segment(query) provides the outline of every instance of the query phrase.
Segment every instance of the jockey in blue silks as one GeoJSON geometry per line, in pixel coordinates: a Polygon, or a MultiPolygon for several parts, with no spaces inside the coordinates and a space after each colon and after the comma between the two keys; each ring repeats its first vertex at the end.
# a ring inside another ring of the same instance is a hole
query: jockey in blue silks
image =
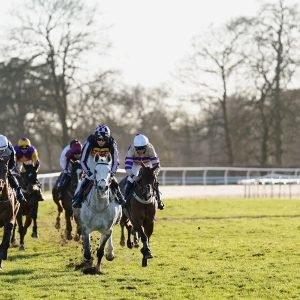
{"type": "Polygon", "coordinates": [[[116,174],[119,164],[119,154],[117,146],[115,139],[111,136],[109,126],[102,124],[97,126],[94,133],[89,136],[83,146],[80,163],[85,173],[84,179],[78,183],[75,195],[72,202],[74,208],[80,208],[82,204],[83,200],[83,193],[90,180],[92,180],[94,175],[90,168],[90,161],[97,153],[101,156],[105,155],[110,154],[112,158],[111,175],[111,184],[110,186],[113,193],[116,197],[119,203],[124,207],[126,203],[124,198],[121,192],[117,181],[114,175],[116,174]]]}
{"type": "MultiPolygon", "coordinates": [[[[125,194],[125,198],[127,202],[128,200],[133,188],[133,182],[139,179],[138,175],[141,167],[141,162],[152,167],[158,166],[155,172],[156,176],[158,175],[160,168],[160,161],[156,153],[154,146],[150,143],[148,138],[142,134],[137,134],[134,138],[133,142],[130,146],[126,155],[125,160],[125,169],[128,174],[126,187],[125,194]]],[[[156,179],[156,187],[155,185],[156,197],[157,203],[160,210],[164,209],[164,204],[161,199],[158,185],[158,181],[156,179]]]]}
{"type": "Polygon", "coordinates": [[[16,171],[16,153],[10,141],[8,141],[7,137],[3,135],[0,135],[0,158],[6,161],[7,161],[8,171],[8,180],[11,186],[15,191],[17,196],[17,200],[21,203],[23,203],[27,202],[22,192],[21,188],[17,179],[15,175],[14,174],[16,171]]]}

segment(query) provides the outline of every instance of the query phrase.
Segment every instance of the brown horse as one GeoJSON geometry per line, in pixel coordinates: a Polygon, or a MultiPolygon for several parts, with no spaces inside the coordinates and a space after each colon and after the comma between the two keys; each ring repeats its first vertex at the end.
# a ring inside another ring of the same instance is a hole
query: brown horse
{"type": "Polygon", "coordinates": [[[143,163],[139,173],[139,180],[134,183],[133,191],[130,197],[128,207],[128,211],[130,219],[134,229],[138,234],[141,239],[143,246],[140,252],[143,254],[142,265],[143,267],[147,266],[147,260],[153,257],[149,245],[149,241],[154,229],[154,220],[157,208],[157,203],[155,197],[155,188],[156,180],[155,170],[157,166],[152,168],[145,166],[143,163]]]}
{"type": "MultiPolygon", "coordinates": [[[[21,206],[17,215],[17,220],[18,230],[20,237],[19,250],[25,250],[24,242],[27,231],[33,221],[32,238],[38,238],[37,223],[37,217],[38,213],[39,201],[41,201],[42,197],[40,184],[37,178],[37,171],[35,167],[31,164],[23,164],[25,171],[21,173],[20,182],[24,195],[27,201],[28,202],[21,206]],[[25,217],[25,221],[23,224],[23,217],[25,217]]],[[[12,245],[17,246],[17,241],[15,236],[16,224],[15,224],[11,240],[12,245]]]]}
{"type": "MultiPolygon", "coordinates": [[[[56,218],[55,228],[59,230],[61,227],[61,215],[63,211],[65,211],[65,215],[66,227],[65,231],[66,237],[69,241],[73,239],[72,230],[73,211],[72,206],[72,199],[76,189],[79,179],[82,174],[81,166],[79,161],[71,161],[72,166],[71,171],[69,182],[66,187],[65,191],[63,192],[62,199],[59,199],[58,196],[57,184],[53,187],[52,192],[53,200],[57,206],[58,214],[56,218]]],[[[80,230],[77,225],[76,234],[74,240],[79,241],[80,237],[80,230]]]]}
{"type": "Polygon", "coordinates": [[[4,232],[1,245],[0,246],[0,270],[3,266],[3,260],[7,260],[7,251],[9,247],[12,231],[16,220],[16,216],[19,209],[19,203],[17,202],[15,193],[10,186],[8,182],[8,172],[7,161],[0,159],[0,227],[4,227],[4,232]]]}

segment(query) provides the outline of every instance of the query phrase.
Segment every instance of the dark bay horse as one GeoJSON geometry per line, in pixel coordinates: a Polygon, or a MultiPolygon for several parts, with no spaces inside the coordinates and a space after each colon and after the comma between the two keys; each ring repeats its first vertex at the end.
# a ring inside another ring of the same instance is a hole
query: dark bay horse
{"type": "Polygon", "coordinates": [[[133,225],[134,229],[138,234],[141,239],[143,246],[141,250],[142,256],[143,254],[142,265],[143,267],[147,266],[147,260],[153,257],[150,250],[149,241],[154,229],[154,220],[156,213],[157,207],[157,203],[155,197],[155,192],[154,188],[156,183],[156,179],[155,170],[158,167],[149,167],[143,164],[139,172],[139,180],[134,183],[133,191],[130,197],[128,207],[128,211],[130,220],[133,225]]]}
{"type": "Polygon", "coordinates": [[[7,260],[7,251],[9,247],[11,236],[15,222],[16,222],[16,216],[18,212],[20,206],[16,199],[15,193],[10,186],[8,182],[8,177],[7,179],[8,174],[7,161],[0,159],[0,227],[4,227],[4,231],[1,245],[0,246],[0,270],[3,266],[3,260],[7,260]]]}
{"type": "MultiPolygon", "coordinates": [[[[72,230],[73,211],[72,206],[72,199],[76,189],[79,180],[82,174],[81,166],[79,161],[71,161],[71,172],[69,182],[66,187],[62,195],[62,199],[58,199],[58,192],[56,184],[52,190],[53,200],[57,206],[58,213],[56,219],[55,228],[59,230],[61,227],[61,214],[65,211],[65,218],[66,226],[65,233],[67,240],[73,240],[72,230]]],[[[77,225],[76,234],[74,240],[79,241],[80,237],[80,231],[77,225]]]]}
{"type": "Polygon", "coordinates": [[[17,241],[15,235],[16,225],[18,225],[18,231],[20,236],[19,249],[21,250],[25,250],[24,242],[27,231],[33,221],[33,226],[32,233],[31,237],[38,238],[37,221],[39,202],[42,198],[41,189],[40,184],[37,178],[37,171],[35,167],[31,164],[22,164],[25,171],[21,173],[20,180],[20,184],[25,197],[27,201],[27,203],[21,205],[17,215],[17,224],[15,224],[11,241],[12,245],[17,245],[17,241]],[[25,217],[25,220],[23,224],[23,217],[25,217]]]}

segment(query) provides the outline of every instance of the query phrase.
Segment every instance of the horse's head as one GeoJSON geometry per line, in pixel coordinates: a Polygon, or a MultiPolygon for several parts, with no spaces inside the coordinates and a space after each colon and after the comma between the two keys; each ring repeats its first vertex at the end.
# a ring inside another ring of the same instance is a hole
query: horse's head
{"type": "Polygon", "coordinates": [[[33,185],[37,183],[37,171],[33,164],[23,164],[23,165],[25,172],[23,174],[23,178],[26,184],[29,185],[33,185]]]}
{"type": "Polygon", "coordinates": [[[71,161],[71,180],[72,180],[76,181],[76,185],[79,179],[80,179],[82,174],[83,174],[83,171],[79,160],[74,160],[76,161],[71,160],[70,163],[71,161]]]}
{"type": "Polygon", "coordinates": [[[139,184],[141,186],[142,192],[143,197],[147,200],[148,200],[153,196],[154,192],[154,185],[156,181],[155,169],[156,170],[158,166],[157,164],[155,167],[151,167],[147,166],[143,163],[141,163],[142,168],[140,169],[139,176],[140,177],[139,184]]]}
{"type": "Polygon", "coordinates": [[[101,156],[97,154],[96,154],[94,159],[95,163],[95,165],[94,174],[97,187],[101,192],[106,192],[108,189],[110,183],[111,173],[111,156],[109,155],[105,156],[101,156]]]}

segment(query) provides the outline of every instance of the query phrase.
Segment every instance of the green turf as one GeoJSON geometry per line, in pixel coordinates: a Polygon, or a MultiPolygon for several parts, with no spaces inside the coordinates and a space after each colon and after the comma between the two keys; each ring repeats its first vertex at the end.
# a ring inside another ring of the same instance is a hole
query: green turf
{"type": "MultiPolygon", "coordinates": [[[[300,299],[300,293],[300,217],[300,201],[283,199],[278,200],[270,199],[228,199],[177,200],[165,200],[166,210],[158,211],[154,233],[151,239],[151,249],[154,257],[146,268],[141,268],[141,255],[138,249],[131,250],[119,247],[120,231],[119,226],[115,227],[114,236],[116,258],[113,262],[103,261],[103,275],[84,275],[74,267],[82,259],[81,244],[74,241],[66,241],[63,237],[63,230],[58,231],[54,228],[56,209],[52,201],[46,201],[40,204],[39,219],[39,239],[31,239],[31,227],[26,238],[26,251],[19,251],[17,247],[9,249],[9,259],[5,261],[4,268],[0,273],[0,299],[217,299],[300,299]]],[[[99,236],[93,233],[93,248],[95,251],[99,236]]]]}

